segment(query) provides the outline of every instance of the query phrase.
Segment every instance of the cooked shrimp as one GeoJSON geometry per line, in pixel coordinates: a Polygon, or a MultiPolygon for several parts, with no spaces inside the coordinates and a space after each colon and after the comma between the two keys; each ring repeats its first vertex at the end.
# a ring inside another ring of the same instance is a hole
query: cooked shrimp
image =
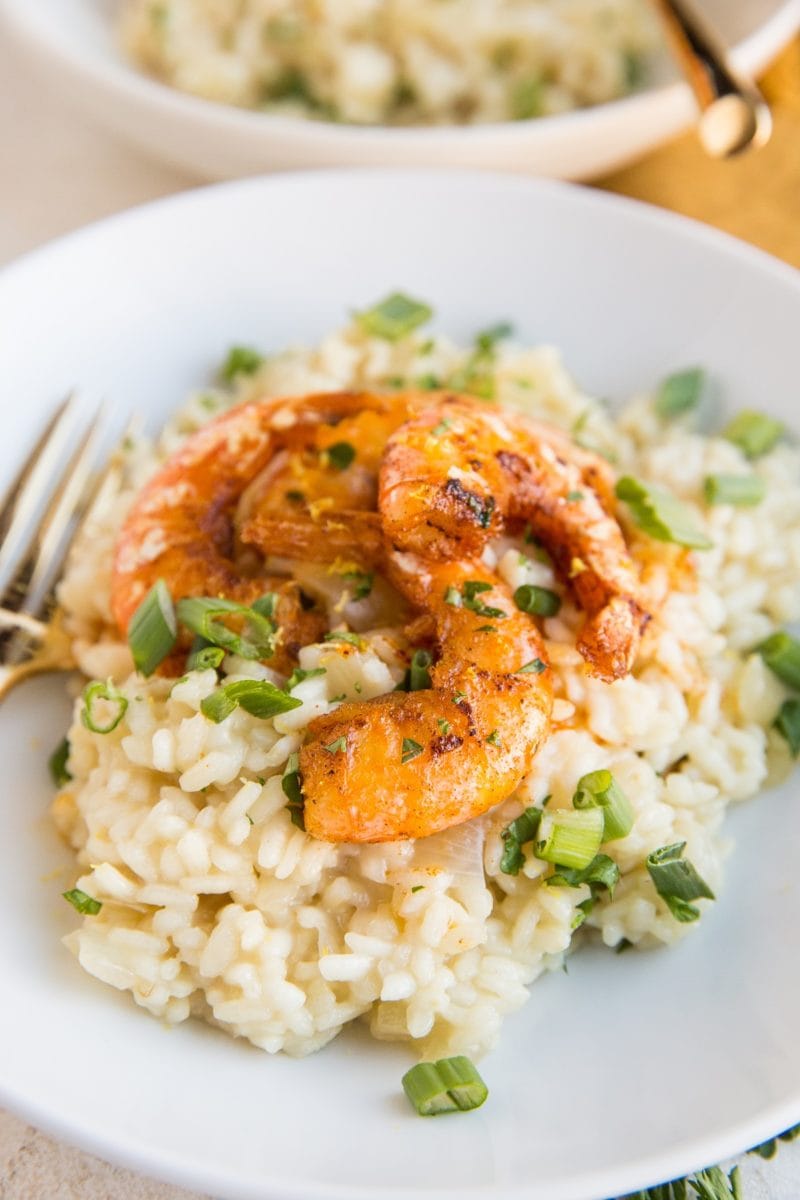
{"type": "Polygon", "coordinates": [[[394,692],[365,702],[342,704],[336,711],[310,722],[307,741],[300,754],[307,831],[318,839],[336,842],[376,842],[425,836],[478,816],[510,795],[524,777],[548,732],[553,697],[541,636],[532,618],[518,611],[506,587],[480,564],[465,562],[430,562],[392,551],[386,562],[391,580],[413,605],[431,615],[441,656],[431,670],[431,688],[409,693],[394,692]]]}
{"type": "Polygon", "coordinates": [[[144,487],[124,524],[117,543],[112,579],[112,613],[123,634],[138,605],[159,578],[166,580],[175,599],[192,595],[218,595],[247,605],[268,590],[279,595],[276,617],[281,633],[272,665],[281,670],[287,669],[300,646],[319,639],[326,625],[320,613],[305,609],[297,583],[284,577],[265,576],[236,538],[236,509],[265,472],[267,485],[261,487],[261,503],[275,479],[274,460],[283,451],[286,462],[300,461],[320,500],[324,489],[336,492],[337,486],[352,507],[374,506],[378,459],[389,433],[409,415],[404,400],[358,393],[337,393],[247,403],[227,412],[195,433],[144,487]],[[359,449],[358,460],[341,472],[330,460],[330,447],[343,439],[343,429],[352,434],[351,422],[360,427],[361,435],[383,431],[359,449]]]}
{"type": "Polygon", "coordinates": [[[588,616],[577,645],[596,675],[611,681],[630,671],[649,616],[643,602],[642,588],[619,526],[610,511],[610,475],[600,459],[571,445],[565,435],[515,414],[478,407],[458,396],[445,395],[431,408],[413,415],[388,441],[380,472],[379,503],[385,534],[397,548],[433,559],[477,559],[487,541],[508,524],[520,526],[527,521],[588,616]]]}

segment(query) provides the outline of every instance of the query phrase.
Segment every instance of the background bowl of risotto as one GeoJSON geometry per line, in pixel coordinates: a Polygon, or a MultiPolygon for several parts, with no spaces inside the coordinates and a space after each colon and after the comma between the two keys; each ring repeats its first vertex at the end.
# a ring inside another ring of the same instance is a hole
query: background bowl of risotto
{"type": "MultiPolygon", "coordinates": [[[[622,887],[613,921],[612,907],[590,914],[580,952],[562,957],[574,930],[568,888],[547,901],[547,911],[530,911],[505,935],[502,896],[513,898],[513,882],[482,893],[497,905],[485,924],[480,980],[440,973],[434,952],[448,933],[431,918],[420,979],[432,963],[443,995],[459,984],[464,1023],[491,1093],[480,1112],[420,1121],[402,1097],[400,1077],[417,1056],[408,1043],[372,1040],[362,1020],[326,1046],[332,1027],[320,1008],[315,1029],[263,1030],[251,1007],[207,988],[219,1029],[183,1017],[173,971],[133,986],[163,933],[129,926],[102,942],[103,915],[76,945],[77,915],[61,897],[77,878],[73,852],[56,836],[47,758],[67,727],[72,706],[62,677],[41,678],[18,690],[0,713],[0,746],[7,777],[0,809],[0,1100],[42,1126],[113,1160],[231,1200],[471,1199],[603,1200],[689,1171],[765,1139],[800,1119],[800,1051],[795,1038],[800,892],[794,858],[800,823],[788,762],[764,706],[781,702],[758,657],[733,662],[714,634],[705,658],[717,673],[702,701],[682,706],[651,672],[613,713],[601,704],[593,733],[627,763],[625,785],[636,810],[646,790],[668,788],[670,809],[717,896],[699,922],[670,950],[655,943],[674,940],[668,914],[622,887]],[[665,723],[682,720],[688,740],[677,764],[658,758],[665,723]],[[722,829],[716,796],[751,799],[732,806],[722,829]],[[644,934],[652,949],[612,952],[644,934]],[[684,758],[706,781],[689,787],[684,758]],[[767,778],[766,750],[784,767],[767,778]]],[[[372,376],[391,386],[401,353],[427,358],[439,373],[475,367],[474,353],[495,355],[501,385],[586,437],[620,437],[615,451],[667,474],[671,488],[690,497],[707,452],[691,426],[658,425],[646,396],[676,369],[703,366],[709,386],[703,413],[706,433],[722,428],[730,413],[764,408],[792,426],[800,287],[795,274],[725,237],[629,203],[561,186],[483,174],[324,172],[307,178],[248,180],[158,203],[77,233],[7,268],[0,277],[0,363],[6,394],[0,482],[4,484],[50,408],[72,386],[91,398],[106,396],[120,425],[140,411],[153,434],[193,392],[194,399],[171,438],[205,418],[227,393],[212,383],[231,345],[258,347],[264,384],[279,391],[353,381],[366,350],[372,376]],[[434,311],[428,328],[403,350],[402,342],[367,343],[352,323],[378,297],[400,289],[434,311]],[[499,349],[498,325],[519,349],[499,349]],[[585,396],[603,397],[587,418],[585,396]],[[475,331],[494,329],[472,352],[475,331]]],[[[663,659],[674,666],[681,643],[702,652],[703,625],[733,630],[746,653],[766,607],[783,624],[797,608],[797,454],[790,438],[758,467],[768,506],[760,516],[708,510],[718,544],[729,556],[700,577],[699,591],[678,599],[678,632],[662,634],[663,659]]],[[[357,995],[383,940],[363,931],[328,958],[325,981],[335,1025],[380,1012],[357,995]]],[[[147,759],[163,705],[200,703],[196,683],[170,697],[132,693],[124,743],[140,765],[137,785],[173,768],[147,759]]],[[[267,816],[249,804],[237,780],[225,800],[227,869],[267,816]]],[[[101,839],[114,826],[123,839],[132,813],[89,808],[93,758],[76,727],[75,775],[86,775],[84,813],[101,839]]],[[[63,604],[88,620],[109,564],[84,558],[98,579],[72,571],[63,604]]],[[[363,860],[363,894],[379,893],[387,868],[372,849],[363,860]]],[[[717,471],[737,465],[735,446],[712,439],[717,471]]],[[[112,646],[85,664],[89,672],[116,675],[112,646]]],[[[82,868],[111,890],[120,883],[90,854],[82,868]]],[[[428,901],[424,887],[409,886],[407,928],[428,901]]],[[[378,1038],[426,1034],[407,1021],[404,1034],[383,1020],[371,1030],[378,1038]]],[[[111,789],[122,806],[140,803],[119,772],[111,789]]],[[[132,908],[169,912],[168,888],[132,908]]],[[[182,781],[197,800],[206,788],[204,766],[182,781]]],[[[206,956],[199,973],[221,977],[234,965],[206,956]]],[[[570,632],[548,622],[548,648],[570,632]]],[[[388,1007],[399,1012],[396,971],[388,1007]]],[[[558,761],[542,757],[540,783],[558,761]]]]}
{"type": "MultiPolygon", "coordinates": [[[[332,4],[321,10],[311,4],[263,6],[253,1],[232,8],[196,0],[108,0],[100,5],[83,0],[0,0],[0,16],[49,89],[58,87],[87,113],[154,155],[203,176],[222,178],[282,169],[353,165],[442,165],[503,169],[564,178],[586,178],[624,163],[690,124],[695,109],[687,86],[679,82],[659,38],[648,0],[568,0],[555,4],[498,0],[490,4],[332,4]]],[[[757,72],[797,29],[800,16],[795,0],[711,0],[706,7],[743,70],[757,72]]]]}

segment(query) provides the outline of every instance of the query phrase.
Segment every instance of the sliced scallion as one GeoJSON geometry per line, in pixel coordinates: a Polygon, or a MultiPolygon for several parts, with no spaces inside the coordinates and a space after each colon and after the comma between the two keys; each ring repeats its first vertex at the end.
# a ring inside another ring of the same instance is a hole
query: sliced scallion
{"type": "Polygon", "coordinates": [[[494,352],[499,342],[512,336],[514,331],[513,327],[508,321],[502,321],[479,332],[474,336],[475,349],[487,354],[494,352]]]}
{"type": "Polygon", "coordinates": [[[709,505],[755,506],[763,500],[766,493],[766,485],[764,479],[757,475],[713,474],[706,477],[704,481],[704,493],[706,501],[709,505]]]}
{"type": "Polygon", "coordinates": [[[784,631],[774,633],[756,648],[771,671],[787,685],[796,690],[800,690],[800,641],[784,631]]]}
{"type": "Polygon", "coordinates": [[[408,674],[408,691],[415,691],[428,689],[432,687],[432,682],[429,670],[433,660],[431,654],[423,649],[418,649],[413,654],[408,674]]]}
{"type": "Polygon", "coordinates": [[[276,630],[273,621],[254,606],[248,607],[232,601],[217,597],[192,597],[179,600],[176,609],[178,620],[190,630],[208,643],[250,660],[270,658],[274,652],[276,630]],[[249,633],[249,637],[231,630],[223,622],[223,618],[241,617],[249,633]]]}
{"type": "Polygon", "coordinates": [[[343,578],[354,583],[352,597],[356,602],[369,596],[373,588],[374,582],[374,574],[370,572],[366,572],[356,570],[343,572],[343,578]]]}
{"type": "Polygon", "coordinates": [[[598,807],[602,809],[604,820],[603,843],[626,837],[631,832],[634,822],[634,815],[629,800],[610,771],[601,769],[587,774],[579,779],[573,798],[573,805],[576,810],[583,810],[598,807]]]}
{"type": "Polygon", "coordinates": [[[606,889],[611,897],[620,877],[619,866],[608,856],[604,854],[597,854],[587,867],[580,870],[561,867],[545,881],[550,886],[559,886],[575,888],[585,885],[590,886],[593,897],[598,889],[606,889]]]}
{"type": "Polygon", "coordinates": [[[249,375],[255,373],[264,361],[263,356],[253,349],[245,346],[235,346],[230,349],[226,358],[220,369],[220,376],[226,382],[233,382],[236,377],[242,374],[249,375]]]}
{"type": "Polygon", "coordinates": [[[562,602],[558,594],[547,588],[529,584],[523,584],[514,591],[514,602],[521,611],[534,615],[549,617],[556,615],[560,610],[562,602]]]}
{"type": "Polygon", "coordinates": [[[542,809],[532,806],[524,810],[522,814],[508,825],[501,833],[504,848],[500,864],[501,871],[506,874],[517,875],[525,860],[523,846],[533,841],[537,835],[542,817],[542,809]]]}
{"type": "Polygon", "coordinates": [[[800,699],[794,698],[784,701],[774,723],[776,728],[787,741],[792,756],[796,758],[800,755],[800,699]]]}
{"type": "Polygon", "coordinates": [[[343,471],[352,464],[356,456],[356,448],[351,444],[344,441],[340,441],[335,443],[327,448],[325,452],[328,461],[337,471],[343,471]]]}
{"type": "Polygon", "coordinates": [[[279,714],[290,711],[302,705],[302,701],[289,695],[270,681],[264,680],[244,679],[223,685],[201,701],[201,712],[215,723],[220,723],[233,713],[238,706],[253,716],[262,719],[267,719],[279,714]]]}
{"type": "Polygon", "coordinates": [[[291,692],[297,685],[310,678],[325,676],[326,672],[325,668],[321,668],[304,669],[296,666],[286,681],[285,688],[286,692],[291,692]]]}
{"type": "Polygon", "coordinates": [[[515,673],[529,674],[528,673],[537,675],[543,673],[546,669],[547,664],[537,657],[520,668],[515,673]]]}
{"type": "Polygon", "coordinates": [[[220,647],[201,644],[189,654],[186,665],[187,671],[200,671],[212,668],[216,670],[220,667],[225,656],[225,650],[220,647]]]}
{"type": "Polygon", "coordinates": [[[405,765],[423,752],[423,746],[414,740],[409,738],[404,738],[402,743],[401,758],[401,764],[405,765]]]}
{"type": "Polygon", "coordinates": [[[289,758],[280,784],[288,802],[287,806],[292,822],[299,828],[304,830],[304,799],[302,791],[298,752],[294,752],[289,758]]]}
{"type": "Polygon", "coordinates": [[[637,526],[654,539],[697,549],[710,549],[713,544],[707,536],[695,527],[690,513],[682,503],[669,492],[643,483],[630,476],[623,476],[617,483],[615,491],[617,497],[627,503],[637,526]]]}
{"type": "Polygon", "coordinates": [[[328,753],[332,755],[340,753],[345,753],[347,748],[347,739],[345,735],[342,735],[330,743],[323,746],[323,749],[328,753]]]}
{"type": "Polygon", "coordinates": [[[87,729],[96,734],[107,734],[113,732],[121,722],[128,708],[128,700],[109,682],[93,681],[85,687],[82,695],[83,707],[80,714],[82,722],[87,729]],[[106,722],[102,723],[96,708],[98,702],[112,705],[112,710],[106,722]]]}
{"type": "Polygon", "coordinates": [[[80,889],[74,888],[62,893],[63,897],[71,904],[76,911],[83,915],[96,915],[102,910],[102,903],[91,897],[80,889]]]}
{"type": "Polygon", "coordinates": [[[171,594],[165,582],[159,579],[135,611],[128,625],[128,640],[136,669],[145,676],[150,676],[173,649],[177,638],[177,630],[175,610],[171,594]]]}
{"type": "Polygon", "coordinates": [[[67,767],[70,750],[70,743],[65,736],[48,758],[48,765],[52,780],[57,787],[62,788],[71,780],[72,776],[67,767]]]}
{"type": "Polygon", "coordinates": [[[327,642],[340,642],[352,645],[360,649],[364,648],[364,642],[359,634],[346,631],[333,631],[325,634],[323,640],[327,642]]]}
{"type": "Polygon", "coordinates": [[[650,854],[646,860],[646,866],[657,892],[666,903],[675,919],[682,923],[693,922],[699,918],[700,910],[689,901],[702,898],[715,900],[714,893],[698,873],[691,862],[682,856],[686,843],[682,842],[662,847],[650,854]]]}
{"type": "Polygon", "coordinates": [[[472,1062],[466,1056],[456,1056],[434,1062],[419,1063],[408,1071],[402,1078],[402,1085],[411,1104],[419,1115],[432,1116],[447,1112],[467,1111],[480,1107],[488,1097],[488,1089],[472,1062]]]}
{"type": "Polygon", "coordinates": [[[355,314],[358,323],[367,335],[389,341],[396,341],[409,334],[429,320],[433,314],[432,309],[426,304],[397,291],[369,309],[355,314]]]}
{"type": "Polygon", "coordinates": [[[785,432],[785,426],[780,422],[766,415],[753,410],[742,410],[724,429],[721,436],[738,446],[748,458],[753,459],[761,456],[770,451],[785,432]]]}
{"type": "Polygon", "coordinates": [[[700,401],[705,381],[705,374],[702,368],[692,367],[675,373],[664,379],[659,388],[655,401],[655,409],[658,415],[665,418],[676,417],[696,408],[700,401]]]}
{"type": "Polygon", "coordinates": [[[535,852],[537,857],[560,866],[582,870],[588,866],[596,856],[602,842],[604,823],[603,811],[597,807],[583,810],[554,810],[545,814],[540,831],[544,836],[536,845],[535,852]]]}

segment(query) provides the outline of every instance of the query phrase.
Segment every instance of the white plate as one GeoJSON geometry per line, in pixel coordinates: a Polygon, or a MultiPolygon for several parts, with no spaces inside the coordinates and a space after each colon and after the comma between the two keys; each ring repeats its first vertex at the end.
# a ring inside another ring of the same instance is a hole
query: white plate
{"type": "MultiPolygon", "coordinates": [[[[68,713],[60,677],[29,685],[0,709],[0,877],[4,883],[0,914],[0,1100],[57,1133],[116,1161],[236,1200],[599,1200],[694,1169],[800,1121],[800,1042],[796,1035],[800,983],[797,782],[737,810],[729,824],[737,842],[721,897],[691,937],[675,950],[622,956],[589,948],[570,959],[569,970],[537,982],[527,1008],[507,1021],[499,1048],[483,1063],[491,1098],[480,1113],[425,1122],[411,1113],[398,1086],[410,1052],[352,1033],[307,1061],[273,1058],[197,1023],[164,1029],[125,998],[84,975],[58,941],[75,919],[59,895],[70,875],[51,873],[70,861],[49,826],[46,754],[62,735],[68,713]]],[[[795,419],[800,280],[791,270],[699,226],[636,205],[564,186],[485,175],[344,172],[239,183],[192,193],[112,219],[36,253],[0,275],[0,377],[3,389],[0,487],[51,407],[70,385],[111,398],[119,417],[136,407],[157,424],[236,340],[277,348],[296,340],[313,340],[342,321],[346,311],[399,286],[436,304],[439,326],[461,338],[499,318],[512,318],[522,338],[558,343],[581,382],[597,394],[620,397],[687,363],[704,362],[719,380],[729,406],[756,405],[795,419]]]]}
{"type": "MultiPolygon", "coordinates": [[[[689,126],[696,112],[687,85],[674,81],[625,99],[579,112],[544,119],[488,126],[405,130],[357,128],[249,112],[191,97],[148,79],[122,58],[115,33],[120,0],[0,0],[2,24],[38,70],[42,87],[59,88],[89,115],[158,157],[207,177],[226,178],[280,169],[350,165],[437,166],[444,165],[512,170],[570,179],[589,178],[620,165],[689,126]]],[[[800,0],[705,0],[703,7],[729,45],[737,47],[733,59],[742,70],[757,73],[800,26],[800,0]]]]}

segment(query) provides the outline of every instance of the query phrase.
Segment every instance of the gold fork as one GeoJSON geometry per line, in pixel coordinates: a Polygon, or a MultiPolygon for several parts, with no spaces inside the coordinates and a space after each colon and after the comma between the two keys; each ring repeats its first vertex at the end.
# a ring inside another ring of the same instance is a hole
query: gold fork
{"type": "Polygon", "coordinates": [[[98,476],[96,469],[103,432],[103,411],[101,405],[81,424],[79,399],[73,394],[61,403],[47,423],[29,455],[0,502],[0,700],[25,678],[40,672],[72,669],[73,663],[69,641],[55,605],[55,589],[71,545],[85,517],[113,465],[114,457],[98,476]]]}

